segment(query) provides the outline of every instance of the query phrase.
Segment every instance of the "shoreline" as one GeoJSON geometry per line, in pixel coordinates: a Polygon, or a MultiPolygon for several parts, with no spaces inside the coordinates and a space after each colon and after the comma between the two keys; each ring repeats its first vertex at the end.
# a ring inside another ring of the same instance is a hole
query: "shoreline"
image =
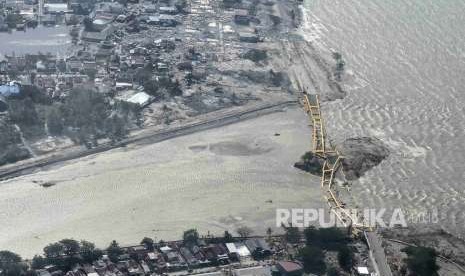
{"type": "MultiPolygon", "coordinates": [[[[217,118],[209,118],[199,122],[183,124],[171,128],[169,127],[146,134],[135,135],[115,144],[108,143],[104,143],[95,148],[88,150],[86,149],[82,150],[82,146],[74,146],[70,149],[65,150],[53,153],[49,157],[45,156],[45,160],[41,159],[38,160],[30,159],[25,160],[24,164],[8,164],[6,169],[0,167],[0,182],[23,175],[34,173],[38,169],[43,169],[61,162],[64,162],[100,153],[114,149],[124,147],[131,144],[146,143],[150,140],[150,143],[156,143],[181,136],[190,134],[214,128],[216,128],[276,112],[282,111],[282,108],[298,104],[298,100],[289,100],[270,104],[266,104],[224,115],[217,118]]],[[[217,114],[205,114],[213,117],[217,114]]],[[[142,129],[145,131],[150,131],[150,129],[142,129]]],[[[231,111],[227,109],[219,111],[231,111]]]]}

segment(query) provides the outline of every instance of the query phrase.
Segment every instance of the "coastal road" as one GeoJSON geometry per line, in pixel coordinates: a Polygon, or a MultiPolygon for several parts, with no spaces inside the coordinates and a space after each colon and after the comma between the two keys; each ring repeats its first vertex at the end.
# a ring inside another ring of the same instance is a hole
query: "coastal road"
{"type": "Polygon", "coordinates": [[[383,247],[381,243],[381,239],[376,232],[372,231],[373,232],[365,232],[365,237],[368,243],[370,251],[370,256],[375,268],[378,275],[383,276],[392,276],[392,273],[387,261],[387,259],[383,247]]]}

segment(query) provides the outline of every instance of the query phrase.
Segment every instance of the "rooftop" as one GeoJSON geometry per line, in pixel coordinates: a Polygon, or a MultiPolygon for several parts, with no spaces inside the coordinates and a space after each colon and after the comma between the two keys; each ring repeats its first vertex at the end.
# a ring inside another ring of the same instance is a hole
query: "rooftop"
{"type": "Polygon", "coordinates": [[[282,261],[278,262],[278,267],[279,269],[288,273],[298,271],[302,269],[302,267],[299,263],[291,261],[282,261]]]}

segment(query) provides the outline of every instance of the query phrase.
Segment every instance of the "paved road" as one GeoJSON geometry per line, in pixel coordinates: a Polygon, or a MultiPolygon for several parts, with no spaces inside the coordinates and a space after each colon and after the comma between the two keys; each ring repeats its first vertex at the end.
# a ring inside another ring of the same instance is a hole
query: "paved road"
{"type": "Polygon", "coordinates": [[[367,240],[371,253],[372,260],[374,263],[375,268],[377,271],[378,275],[383,276],[392,276],[392,273],[389,266],[387,262],[387,259],[384,250],[381,243],[381,239],[377,233],[375,232],[365,232],[365,236],[367,240]]]}

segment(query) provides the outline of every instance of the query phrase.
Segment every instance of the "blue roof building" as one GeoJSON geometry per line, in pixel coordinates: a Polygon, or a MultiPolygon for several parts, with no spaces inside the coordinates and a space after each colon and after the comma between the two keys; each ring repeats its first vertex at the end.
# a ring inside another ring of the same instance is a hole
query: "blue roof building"
{"type": "Polygon", "coordinates": [[[11,84],[6,84],[0,85],[0,96],[2,96],[7,97],[12,95],[16,95],[20,94],[20,87],[19,85],[14,83],[9,83],[11,84]]]}

